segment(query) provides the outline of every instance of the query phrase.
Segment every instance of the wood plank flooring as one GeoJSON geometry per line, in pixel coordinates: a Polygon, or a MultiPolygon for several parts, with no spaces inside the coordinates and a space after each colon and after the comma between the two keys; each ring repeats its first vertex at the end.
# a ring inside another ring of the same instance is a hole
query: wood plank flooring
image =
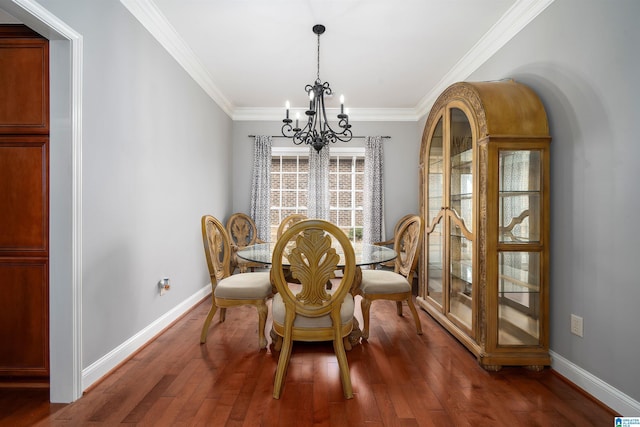
{"type": "MultiPolygon", "coordinates": [[[[405,317],[397,317],[394,303],[378,300],[372,304],[370,339],[347,353],[355,398],[347,401],[343,398],[337,363],[330,343],[295,343],[282,397],[279,401],[271,397],[278,354],[271,349],[258,351],[257,315],[254,307],[229,308],[226,322],[220,324],[216,314],[205,345],[199,345],[200,330],[211,302],[206,300],[87,392],[81,399],[69,405],[48,404],[48,390],[29,389],[17,390],[0,389],[0,426],[106,426],[117,425],[156,426],[370,426],[613,426],[613,412],[580,391],[550,369],[538,373],[512,367],[494,373],[482,370],[472,355],[423,311],[419,310],[424,332],[422,336],[416,335],[413,321],[405,306],[405,317]]],[[[362,325],[358,297],[357,316],[362,325]]]]}

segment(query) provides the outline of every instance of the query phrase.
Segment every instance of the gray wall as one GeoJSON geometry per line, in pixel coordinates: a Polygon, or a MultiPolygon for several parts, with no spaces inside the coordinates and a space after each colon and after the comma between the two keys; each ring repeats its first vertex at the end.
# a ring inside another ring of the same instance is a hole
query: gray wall
{"type": "Polygon", "coordinates": [[[637,82],[640,60],[638,45],[640,41],[640,2],[629,0],[606,2],[598,0],[557,0],[493,57],[470,77],[469,81],[498,79],[510,76],[532,87],[540,96],[547,111],[552,139],[551,148],[551,348],[555,352],[636,400],[640,400],[640,370],[638,364],[640,337],[637,327],[640,323],[640,281],[636,267],[639,258],[640,222],[637,217],[640,212],[640,145],[637,138],[640,133],[640,91],[637,82]],[[570,313],[584,317],[584,339],[570,334],[570,313]]]}
{"type": "MultiPolygon", "coordinates": [[[[387,237],[391,237],[396,221],[406,213],[419,211],[419,154],[422,129],[414,122],[361,122],[353,121],[352,131],[359,136],[373,136],[382,135],[392,137],[383,141],[384,156],[385,200],[385,226],[387,237]]],[[[251,173],[253,150],[253,139],[247,135],[281,135],[281,122],[249,121],[235,121],[233,127],[233,211],[249,212],[250,202],[251,173]]],[[[335,147],[364,146],[364,139],[354,139],[347,143],[337,142],[335,147]]],[[[293,146],[291,140],[283,138],[273,138],[273,146],[293,146]]]]}
{"type": "MultiPolygon", "coordinates": [[[[225,219],[233,211],[248,211],[252,142],[248,134],[279,134],[277,122],[231,122],[118,1],[40,0],[43,5],[84,37],[83,164],[82,365],[85,369],[208,283],[198,225],[200,216],[206,212],[225,219]],[[173,289],[160,299],[155,282],[167,274],[172,279],[173,289]]],[[[601,1],[557,0],[467,80],[489,80],[512,77],[535,88],[548,111],[552,138],[552,197],[551,350],[633,398],[640,401],[640,380],[636,362],[640,339],[636,326],[640,321],[640,286],[633,267],[638,255],[635,243],[640,237],[638,184],[640,149],[635,137],[639,132],[638,86],[632,84],[640,67],[638,56],[640,3],[634,0],[601,1]],[[584,317],[584,339],[568,333],[571,312],[584,317]]],[[[418,210],[418,160],[424,118],[418,122],[353,122],[357,135],[391,135],[385,143],[386,227],[389,234],[396,219],[406,212],[418,210]]],[[[52,147],[52,167],[70,167],[66,147],[52,147]]],[[[68,320],[52,319],[52,336],[67,338],[68,320]]],[[[71,228],[61,212],[52,212],[52,227],[71,228]]],[[[52,181],[69,182],[68,171],[52,170],[52,181]]],[[[52,303],[67,307],[71,304],[53,290],[52,303]]],[[[66,205],[71,191],[62,191],[66,205]]],[[[61,248],[69,245],[63,238],[61,248]]]]}
{"type": "Polygon", "coordinates": [[[110,0],[83,2],[64,0],[42,0],[42,5],[83,36],[84,50],[83,73],[82,206],[83,218],[82,267],[82,368],[86,367],[115,349],[148,325],[201,289],[209,282],[203,255],[199,221],[203,212],[223,217],[230,213],[230,190],[224,185],[230,173],[232,121],[220,109],[119,2],[110,0]],[[158,296],[157,281],[165,275],[171,278],[172,290],[162,298],[158,296]]]}

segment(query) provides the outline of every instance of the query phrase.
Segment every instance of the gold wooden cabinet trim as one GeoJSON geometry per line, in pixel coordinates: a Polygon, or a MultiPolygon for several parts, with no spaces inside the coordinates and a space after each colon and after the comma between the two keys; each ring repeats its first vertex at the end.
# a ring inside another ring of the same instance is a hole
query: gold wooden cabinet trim
{"type": "Polygon", "coordinates": [[[490,82],[458,82],[446,89],[435,102],[427,119],[423,134],[420,155],[420,212],[425,220],[425,236],[420,258],[419,275],[420,281],[418,303],[476,356],[480,364],[487,370],[497,370],[506,365],[526,366],[535,370],[551,363],[548,350],[549,336],[549,152],[550,139],[547,117],[541,101],[532,89],[511,79],[490,82]],[[508,214],[500,210],[512,202],[506,191],[500,192],[500,181],[511,183],[503,165],[511,151],[526,157],[536,172],[526,169],[522,172],[524,182],[535,183],[536,189],[523,192],[523,208],[518,207],[508,214]],[[467,241],[466,259],[470,264],[471,289],[467,303],[471,311],[470,320],[461,320],[451,308],[454,277],[459,286],[461,279],[451,266],[461,261],[451,253],[460,247],[459,241],[467,241]],[[532,339],[520,340],[512,337],[509,298],[525,298],[514,306],[518,315],[533,321],[532,339]],[[532,260],[531,265],[521,270],[526,280],[510,277],[502,271],[513,268],[505,260],[510,257],[532,260]],[[460,137],[454,112],[457,108],[465,114],[469,127],[461,136],[468,139],[469,128],[472,140],[470,154],[468,142],[462,144],[453,137],[460,137]],[[470,174],[472,194],[462,194],[458,183],[460,174],[470,174]],[[535,231],[536,239],[517,239],[513,233],[513,227],[528,227],[529,232],[535,231]],[[452,206],[463,196],[468,200],[466,218],[452,206]],[[465,154],[466,163],[464,172],[453,160],[458,153],[465,154]],[[440,282],[431,282],[440,271],[429,271],[429,256],[441,272],[440,282]],[[513,285],[515,290],[508,290],[507,284],[513,285]],[[517,210],[526,208],[526,214],[517,210]],[[529,208],[534,199],[536,206],[529,208]],[[436,299],[429,297],[433,291],[436,299]]]}

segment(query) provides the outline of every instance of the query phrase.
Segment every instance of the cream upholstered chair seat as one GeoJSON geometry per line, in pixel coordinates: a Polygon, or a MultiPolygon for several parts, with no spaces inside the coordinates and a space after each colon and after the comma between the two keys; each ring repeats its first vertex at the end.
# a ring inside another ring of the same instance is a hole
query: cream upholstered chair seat
{"type": "MultiPolygon", "coordinates": [[[[329,314],[319,317],[312,317],[298,316],[295,318],[293,326],[296,328],[331,328],[333,325],[329,314]]],[[[272,317],[274,321],[280,324],[284,324],[285,320],[285,306],[281,294],[276,294],[272,300],[272,317]]],[[[342,304],[340,312],[341,320],[343,324],[350,324],[353,318],[354,312],[354,299],[351,294],[347,294],[342,304]]]]}
{"type": "Polygon", "coordinates": [[[362,282],[360,287],[360,291],[365,294],[391,294],[396,293],[411,292],[411,286],[406,277],[389,270],[362,270],[362,282]]]}
{"type": "Polygon", "coordinates": [[[215,297],[233,300],[240,300],[260,298],[268,298],[272,292],[272,287],[270,281],[270,272],[255,272],[248,274],[244,273],[232,275],[218,282],[214,292],[215,297]]]}

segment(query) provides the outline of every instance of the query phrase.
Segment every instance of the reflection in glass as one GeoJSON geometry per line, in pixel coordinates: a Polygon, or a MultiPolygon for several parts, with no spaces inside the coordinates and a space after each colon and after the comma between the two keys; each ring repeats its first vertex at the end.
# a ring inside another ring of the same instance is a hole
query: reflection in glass
{"type": "MultiPolygon", "coordinates": [[[[435,218],[442,213],[444,184],[443,165],[443,118],[440,117],[432,135],[429,148],[428,167],[428,190],[427,207],[428,217],[426,221],[426,226],[429,227],[435,218]]],[[[443,278],[442,274],[443,270],[443,249],[444,245],[442,229],[442,216],[440,220],[431,232],[426,235],[426,241],[428,249],[427,258],[427,296],[433,300],[439,305],[443,306],[443,278]]]]}
{"type": "Polygon", "coordinates": [[[500,242],[505,243],[527,243],[540,241],[541,197],[541,152],[537,150],[501,150],[499,154],[499,189],[500,193],[499,208],[500,242]]]}
{"type": "Polygon", "coordinates": [[[472,231],[473,211],[472,201],[473,185],[472,163],[473,157],[472,131],[469,120],[463,111],[454,107],[451,112],[450,164],[451,162],[450,185],[450,208],[456,212],[456,214],[462,218],[466,227],[472,231]]]}
{"type": "Polygon", "coordinates": [[[449,304],[449,312],[470,329],[472,325],[472,303],[473,259],[473,246],[472,241],[468,240],[463,234],[461,229],[457,222],[452,222],[450,240],[450,268],[451,280],[449,292],[450,303],[449,304]]]}
{"type": "Polygon", "coordinates": [[[499,257],[499,275],[498,298],[499,303],[498,314],[499,318],[498,322],[499,330],[498,345],[538,345],[540,336],[539,316],[540,312],[540,252],[500,252],[499,257]]]}
{"type": "Polygon", "coordinates": [[[428,259],[427,276],[428,274],[427,292],[429,297],[441,306],[443,305],[443,258],[443,249],[444,245],[442,229],[442,221],[439,221],[432,232],[428,234],[427,238],[428,244],[428,259]]]}
{"type": "Polygon", "coordinates": [[[443,205],[443,192],[444,188],[443,167],[442,120],[442,116],[436,126],[431,139],[428,163],[428,216],[426,224],[428,226],[439,213],[443,205]]]}
{"type": "Polygon", "coordinates": [[[463,111],[453,107],[450,111],[450,186],[450,194],[449,207],[461,220],[450,218],[450,243],[449,254],[450,258],[449,313],[470,330],[472,326],[472,319],[473,245],[472,241],[466,238],[463,232],[471,233],[473,226],[473,153],[472,132],[469,120],[463,111]]]}

